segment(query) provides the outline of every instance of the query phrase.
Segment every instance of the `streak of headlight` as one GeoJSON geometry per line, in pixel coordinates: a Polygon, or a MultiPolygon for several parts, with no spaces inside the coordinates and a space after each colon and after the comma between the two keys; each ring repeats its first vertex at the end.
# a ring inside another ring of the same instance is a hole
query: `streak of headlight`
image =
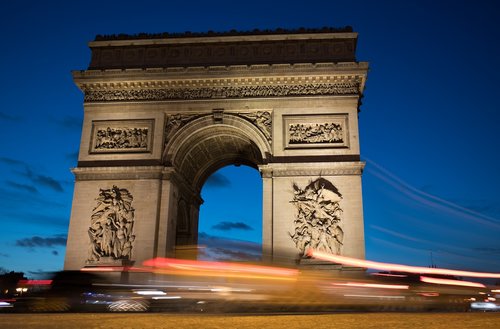
{"type": "Polygon", "coordinates": [[[348,282],[346,283],[331,283],[334,285],[339,286],[360,287],[371,288],[392,289],[409,289],[409,285],[398,285],[378,284],[367,283],[357,282],[348,282]]]}
{"type": "Polygon", "coordinates": [[[402,277],[407,277],[407,275],[402,274],[398,274],[382,273],[372,273],[371,275],[375,276],[379,276],[394,277],[399,277],[404,278],[402,277]]]}
{"type": "Polygon", "coordinates": [[[364,260],[331,254],[326,253],[309,249],[308,255],[315,258],[336,263],[352,266],[375,269],[390,271],[403,272],[421,274],[429,274],[448,275],[483,278],[500,278],[500,273],[476,272],[457,270],[433,268],[386,263],[364,260]]]}
{"type": "Polygon", "coordinates": [[[472,287],[477,287],[483,288],[487,287],[483,284],[475,282],[465,281],[446,279],[437,278],[421,276],[420,279],[423,282],[436,284],[451,285],[463,286],[472,287]]]}
{"type": "Polygon", "coordinates": [[[345,294],[344,297],[355,297],[368,298],[387,299],[403,299],[406,297],[402,296],[396,296],[378,295],[370,295],[352,294],[345,294]]]}
{"type": "Polygon", "coordinates": [[[231,276],[236,277],[258,278],[275,279],[283,279],[288,280],[295,277],[298,273],[298,270],[284,268],[243,264],[239,264],[224,262],[217,262],[190,260],[167,258],[156,258],[143,262],[143,266],[151,266],[157,268],[156,272],[169,271],[183,271],[182,274],[191,275],[231,276]]]}
{"type": "Polygon", "coordinates": [[[159,296],[166,295],[166,293],[162,291],[156,290],[133,290],[133,292],[140,295],[153,296],[159,296]]]}
{"type": "Polygon", "coordinates": [[[18,284],[21,285],[50,285],[52,284],[52,280],[19,280],[18,284]]]}

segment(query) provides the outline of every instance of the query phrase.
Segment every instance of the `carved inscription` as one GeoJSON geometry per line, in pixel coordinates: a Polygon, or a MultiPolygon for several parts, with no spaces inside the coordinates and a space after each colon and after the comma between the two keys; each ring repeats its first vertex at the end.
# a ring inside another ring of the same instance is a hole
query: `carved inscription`
{"type": "Polygon", "coordinates": [[[344,143],[344,137],[342,125],[338,123],[331,122],[329,123],[305,123],[289,124],[288,128],[289,130],[289,144],[307,144],[330,143],[344,143]]]}
{"type": "Polygon", "coordinates": [[[289,234],[299,252],[300,257],[306,257],[307,250],[311,248],[316,250],[334,254],[341,254],[343,243],[344,233],[341,226],[342,218],[342,210],[340,206],[342,196],[336,187],[329,181],[321,177],[311,182],[303,189],[294,183],[293,188],[294,196],[290,202],[296,207],[296,213],[294,221],[294,232],[289,234]]]}
{"type": "Polygon", "coordinates": [[[135,238],[133,234],[134,218],[134,209],[131,205],[133,198],[127,189],[121,189],[115,186],[109,189],[100,189],[99,195],[96,199],[98,204],[93,210],[91,218],[91,223],[88,232],[90,240],[87,263],[97,263],[105,258],[130,260],[132,257],[132,250],[135,238]]]}

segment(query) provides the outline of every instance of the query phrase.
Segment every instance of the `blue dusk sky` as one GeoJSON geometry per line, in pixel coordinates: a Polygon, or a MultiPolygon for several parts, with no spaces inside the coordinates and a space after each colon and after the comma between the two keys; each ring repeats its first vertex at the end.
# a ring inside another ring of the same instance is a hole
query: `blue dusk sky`
{"type": "MultiPolygon", "coordinates": [[[[0,5],[0,28],[2,35],[0,57],[0,124],[2,136],[0,146],[0,270],[22,271],[32,278],[40,272],[62,270],[71,208],[74,178],[69,169],[76,166],[83,114],[83,96],[72,80],[71,71],[86,69],[91,58],[88,44],[96,35],[174,32],[195,32],[286,28],[290,29],[352,26],[358,34],[357,60],[370,62],[370,68],[359,119],[362,161],[366,161],[363,183],[366,258],[377,261],[468,270],[500,272],[500,173],[499,169],[500,133],[499,76],[500,42],[500,2],[488,0],[460,1],[233,1],[48,1],[2,1],[0,5]]],[[[230,238],[247,241],[248,251],[262,241],[261,184],[259,173],[253,168],[229,166],[215,173],[201,191],[205,202],[201,209],[200,234],[204,242],[230,238]]],[[[241,252],[241,243],[235,243],[233,253],[241,252]]]]}

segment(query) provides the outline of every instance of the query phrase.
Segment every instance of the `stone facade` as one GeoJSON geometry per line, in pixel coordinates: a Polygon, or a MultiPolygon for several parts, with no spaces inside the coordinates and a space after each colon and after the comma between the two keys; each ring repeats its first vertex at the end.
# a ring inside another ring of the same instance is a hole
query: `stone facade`
{"type": "Polygon", "coordinates": [[[140,263],[154,257],[175,256],[175,246],[197,243],[200,191],[207,177],[221,167],[231,164],[247,164],[261,171],[263,182],[263,254],[271,260],[294,262],[302,257],[307,247],[364,259],[364,235],[361,191],[361,179],[364,163],[360,161],[358,122],[358,110],[369,64],[355,61],[356,34],[351,31],[321,30],[296,33],[276,32],[209,35],[177,35],[173,38],[163,35],[99,38],[90,43],[92,58],[88,70],[73,72],[74,80],[84,94],[84,121],[77,168],[72,169],[76,179],[68,239],[65,269],[121,263],[140,263]]]}

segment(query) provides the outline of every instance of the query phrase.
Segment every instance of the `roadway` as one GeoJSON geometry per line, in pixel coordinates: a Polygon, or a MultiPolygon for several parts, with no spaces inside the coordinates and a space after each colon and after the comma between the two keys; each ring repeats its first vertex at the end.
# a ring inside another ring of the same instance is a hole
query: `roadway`
{"type": "Polygon", "coordinates": [[[491,328],[500,328],[500,313],[466,312],[468,313],[352,313],[318,314],[243,315],[183,314],[148,313],[121,314],[99,313],[55,313],[33,314],[0,314],[0,328],[5,329],[35,329],[76,329],[80,328],[91,329],[131,329],[135,328],[150,329],[174,328],[179,329],[187,328],[200,329],[229,329],[233,328],[244,329],[256,328],[261,329],[271,328],[276,329],[298,329],[311,328],[318,329],[327,328],[344,329],[382,328],[386,329],[405,328],[429,328],[442,329],[459,328],[463,329],[474,328],[486,329],[491,328]]]}

